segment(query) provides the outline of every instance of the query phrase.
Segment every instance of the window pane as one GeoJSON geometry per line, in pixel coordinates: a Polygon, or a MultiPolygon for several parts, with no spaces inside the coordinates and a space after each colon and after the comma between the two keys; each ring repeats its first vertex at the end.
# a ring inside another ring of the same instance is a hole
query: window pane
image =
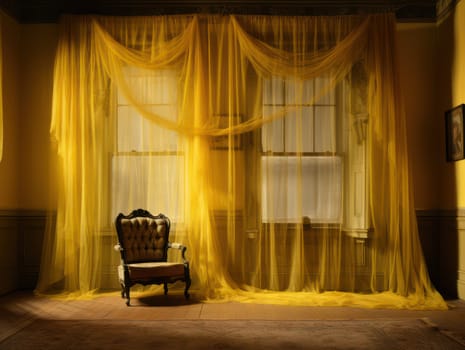
{"type": "Polygon", "coordinates": [[[262,171],[262,222],[302,222],[303,217],[309,218],[311,222],[328,222],[337,223],[341,221],[342,186],[342,161],[340,157],[309,157],[263,156],[261,161],[262,171]]]}
{"type": "Polygon", "coordinates": [[[313,80],[305,80],[305,81],[293,79],[288,79],[290,80],[286,80],[286,104],[291,105],[308,105],[313,103],[313,80]]]}
{"type": "MultiPolygon", "coordinates": [[[[118,139],[118,152],[131,152],[135,151],[139,152],[158,151],[176,151],[178,146],[178,136],[175,132],[158,127],[155,123],[139,115],[133,108],[126,106],[118,106],[118,129],[117,133],[118,139]]],[[[160,106],[152,106],[146,109],[164,118],[172,120],[176,120],[176,110],[174,106],[164,105],[160,106]]]]}
{"type": "Polygon", "coordinates": [[[293,180],[288,179],[288,157],[282,157],[274,156],[270,157],[264,156],[261,161],[262,185],[262,222],[300,222],[300,217],[299,213],[289,213],[287,208],[290,201],[287,197],[295,197],[295,192],[287,184],[293,180]]]}
{"type": "MultiPolygon", "coordinates": [[[[279,118],[272,121],[263,125],[262,130],[262,144],[263,152],[284,152],[284,134],[283,119],[279,118]]],[[[276,113],[281,109],[280,107],[264,106],[263,109],[263,113],[264,117],[271,116],[276,113]]]]}
{"type": "MultiPolygon", "coordinates": [[[[177,100],[177,79],[176,72],[171,70],[165,70],[155,71],[132,67],[125,67],[124,72],[126,78],[126,82],[131,91],[137,92],[136,98],[139,103],[147,105],[154,104],[174,104],[177,100]]],[[[118,104],[126,105],[128,103],[120,90],[118,92],[118,104]]]]}
{"type": "Polygon", "coordinates": [[[302,159],[302,206],[303,216],[310,218],[311,222],[330,222],[335,223],[341,221],[342,197],[342,159],[339,157],[307,157],[302,159]]]}
{"type": "Polygon", "coordinates": [[[315,109],[315,152],[336,152],[336,142],[335,137],[336,133],[335,126],[335,116],[336,110],[334,106],[316,106],[315,109]]]}
{"type": "MultiPolygon", "coordinates": [[[[320,105],[334,105],[335,103],[335,89],[330,89],[332,90],[328,90],[325,94],[318,96],[316,96],[317,100],[316,98],[315,104],[320,105]]],[[[330,87],[330,79],[327,77],[319,77],[315,79],[315,90],[316,92],[320,91],[324,91],[330,87]]]]}
{"type": "Polygon", "coordinates": [[[264,80],[263,93],[263,105],[284,105],[284,81],[280,78],[274,77],[271,79],[264,80]]]}
{"type": "Polygon", "coordinates": [[[301,107],[287,113],[285,120],[285,152],[314,152],[314,132],[313,109],[312,107],[301,107]]]}
{"type": "Polygon", "coordinates": [[[145,208],[153,213],[169,213],[170,219],[178,222],[183,221],[181,204],[178,200],[183,192],[184,178],[183,180],[184,168],[182,160],[177,156],[152,156],[132,155],[130,156],[114,156],[112,164],[113,177],[112,182],[113,204],[112,213],[116,216],[119,212],[127,213],[131,211],[135,208],[145,208]]]}

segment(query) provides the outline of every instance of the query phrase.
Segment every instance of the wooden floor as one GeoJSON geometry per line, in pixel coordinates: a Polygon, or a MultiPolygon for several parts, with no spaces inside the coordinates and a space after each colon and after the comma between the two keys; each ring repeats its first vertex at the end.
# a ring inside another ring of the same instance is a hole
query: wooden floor
{"type": "Polygon", "coordinates": [[[234,320],[334,320],[375,319],[404,319],[411,318],[424,320],[463,345],[465,350],[465,300],[448,300],[449,310],[441,311],[426,311],[371,309],[364,309],[348,307],[313,307],[291,306],[227,303],[202,303],[192,298],[187,302],[182,295],[154,295],[146,297],[133,297],[131,301],[131,307],[127,307],[118,292],[89,300],[82,300],[66,301],[34,296],[31,291],[20,291],[0,297],[0,342],[18,332],[36,319],[65,320],[113,320],[117,319],[144,320],[190,320],[194,319],[211,320],[221,319],[234,320]]]}

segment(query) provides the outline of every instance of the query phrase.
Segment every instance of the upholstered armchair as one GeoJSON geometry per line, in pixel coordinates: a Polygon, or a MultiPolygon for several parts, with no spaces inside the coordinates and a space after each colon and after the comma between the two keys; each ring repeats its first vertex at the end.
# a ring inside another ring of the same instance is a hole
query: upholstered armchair
{"type": "Polygon", "coordinates": [[[118,273],[122,291],[122,298],[127,298],[126,305],[130,306],[130,287],[136,284],[148,285],[153,284],[164,284],[164,294],[168,294],[168,284],[178,281],[185,282],[184,294],[186,299],[190,297],[188,291],[191,283],[189,267],[189,262],[185,259],[186,246],[176,243],[169,242],[170,224],[169,218],[162,214],[155,216],[143,209],[138,209],[133,211],[127,216],[121,213],[117,217],[115,223],[119,243],[114,247],[121,254],[121,263],[118,267],[118,273]],[[180,250],[183,262],[167,262],[169,248],[180,250]]]}

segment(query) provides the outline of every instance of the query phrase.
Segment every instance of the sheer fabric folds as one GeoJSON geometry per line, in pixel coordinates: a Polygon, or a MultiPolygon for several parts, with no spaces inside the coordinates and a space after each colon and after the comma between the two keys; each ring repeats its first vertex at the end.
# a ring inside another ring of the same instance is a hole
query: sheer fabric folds
{"type": "Polygon", "coordinates": [[[55,69],[51,132],[58,145],[60,182],[55,225],[47,231],[37,292],[82,295],[118,287],[114,273],[119,257],[111,250],[116,238],[112,222],[118,213],[140,208],[163,213],[172,219],[172,240],[188,245],[194,289],[201,299],[303,305],[351,305],[372,307],[445,309],[445,302],[430,283],[419,242],[408,171],[404,118],[395,62],[395,18],[390,14],[365,16],[329,17],[305,17],[201,15],[154,17],[123,17],[69,16],[62,19],[55,69]]]}

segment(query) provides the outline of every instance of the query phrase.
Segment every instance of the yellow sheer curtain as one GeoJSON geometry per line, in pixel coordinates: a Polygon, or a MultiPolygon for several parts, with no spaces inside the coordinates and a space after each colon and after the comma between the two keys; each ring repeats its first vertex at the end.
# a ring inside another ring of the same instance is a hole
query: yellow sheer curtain
{"type": "Polygon", "coordinates": [[[134,17],[67,16],[62,19],[55,69],[51,132],[58,144],[60,181],[55,226],[47,230],[37,292],[83,296],[113,287],[107,278],[119,260],[110,250],[116,238],[112,225],[117,214],[141,207],[168,215],[173,221],[171,240],[185,243],[189,249],[194,289],[201,299],[304,305],[354,305],[368,307],[445,308],[445,303],[429,281],[419,242],[408,172],[404,118],[395,62],[395,18],[390,14],[363,16],[329,17],[234,16],[209,15],[134,17]]]}

